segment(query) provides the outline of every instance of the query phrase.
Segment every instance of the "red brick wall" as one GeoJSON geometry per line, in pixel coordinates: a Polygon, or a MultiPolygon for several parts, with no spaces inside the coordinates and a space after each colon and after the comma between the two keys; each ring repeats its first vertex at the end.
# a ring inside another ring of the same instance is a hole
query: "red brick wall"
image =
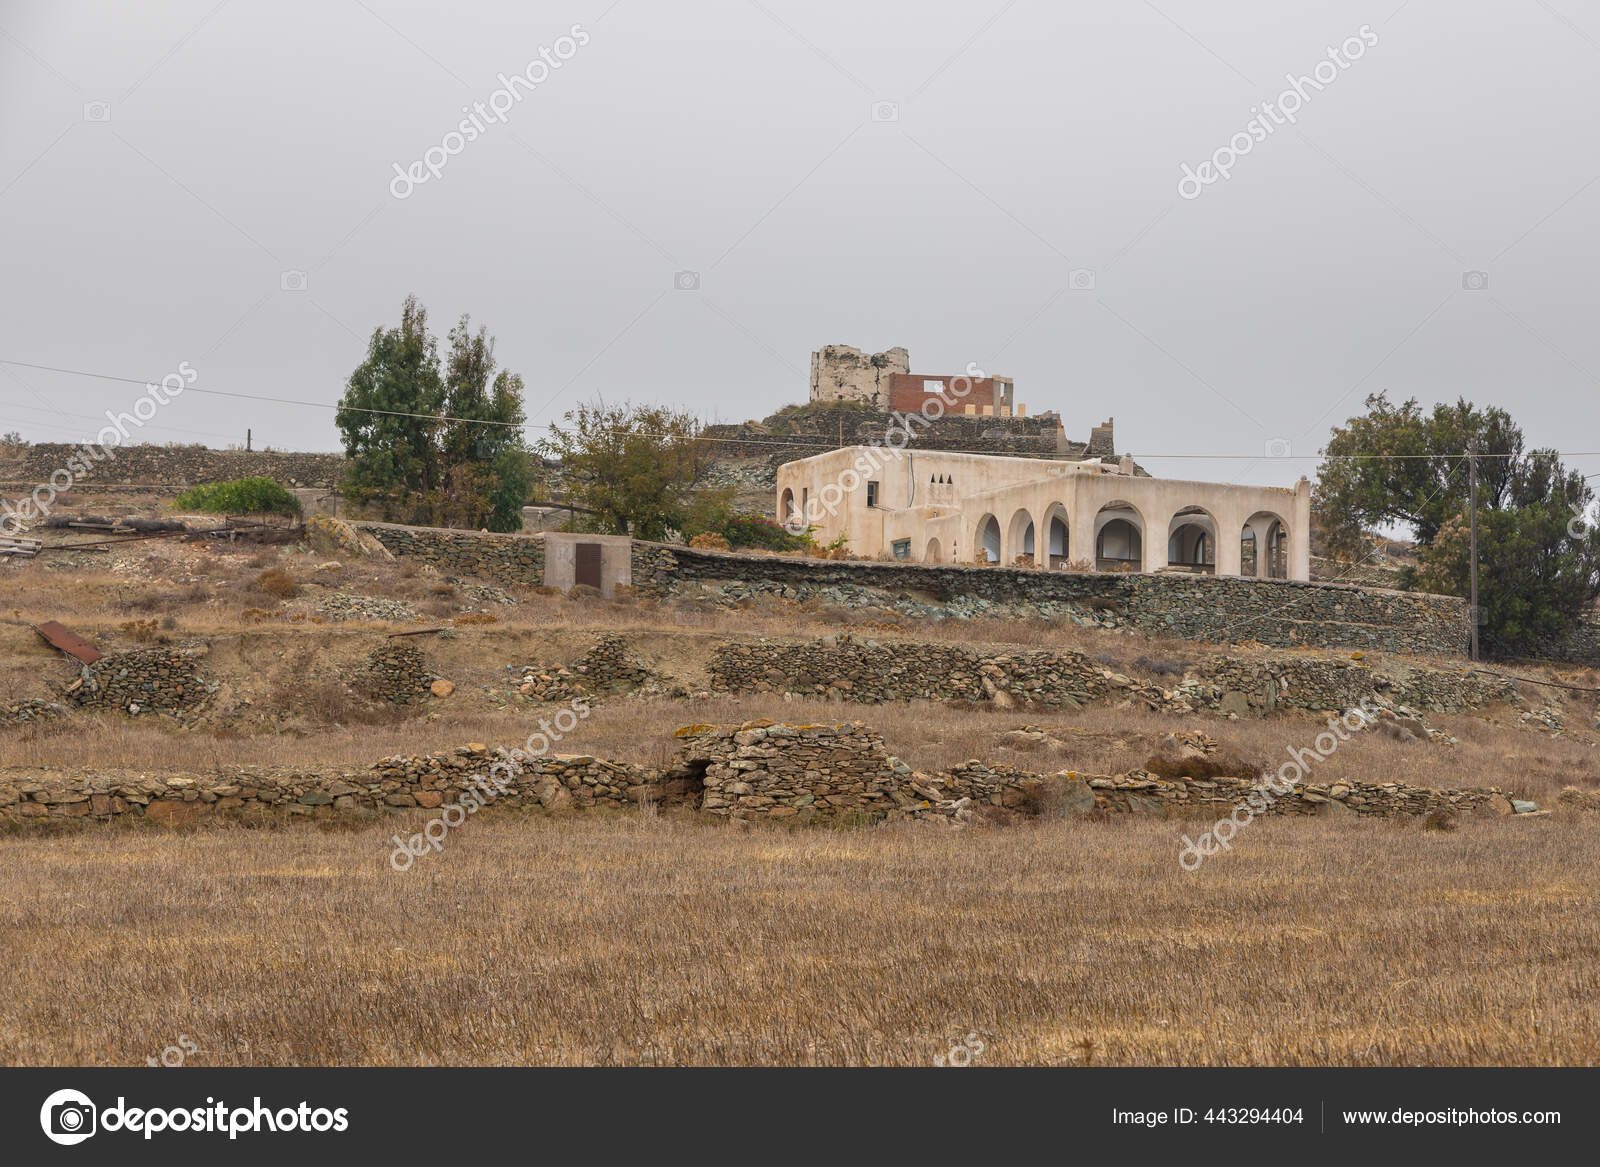
{"type": "MultiPolygon", "coordinates": [[[[890,378],[889,409],[894,412],[915,413],[922,410],[926,402],[939,395],[923,391],[924,381],[939,381],[947,387],[944,396],[946,414],[962,414],[967,404],[999,406],[994,378],[970,379],[971,389],[962,397],[949,389],[949,384],[958,380],[959,375],[933,375],[894,373],[890,378]]],[[[967,387],[957,384],[957,390],[967,387]]]]}

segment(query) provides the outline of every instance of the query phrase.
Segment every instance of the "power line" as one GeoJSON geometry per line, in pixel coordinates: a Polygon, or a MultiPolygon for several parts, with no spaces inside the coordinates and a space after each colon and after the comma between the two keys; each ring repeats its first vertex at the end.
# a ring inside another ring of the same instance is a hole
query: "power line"
{"type": "MultiPolygon", "coordinates": [[[[555,423],[535,424],[466,418],[447,415],[384,410],[188,386],[182,392],[267,403],[431,421],[516,428],[526,431],[557,429],[555,423]]],[[[1367,454],[1331,455],[1322,453],[1306,455],[1190,454],[1141,453],[1137,457],[1145,459],[1204,461],[1286,462],[1295,461],[1430,460],[1441,458],[1465,458],[1467,451],[1426,454],[1367,454]]],[[[155,383],[147,380],[0,358],[1,364],[144,386],[155,383]]],[[[824,445],[823,441],[799,437],[787,440],[717,437],[700,435],[697,440],[730,444],[787,447],[824,445]]],[[[1592,451],[1555,451],[1560,458],[1600,456],[1600,450],[1592,451]]],[[[1514,458],[1520,455],[1507,453],[1478,453],[1479,458],[1514,458]]],[[[611,429],[602,432],[631,433],[625,429],[611,429]]]]}

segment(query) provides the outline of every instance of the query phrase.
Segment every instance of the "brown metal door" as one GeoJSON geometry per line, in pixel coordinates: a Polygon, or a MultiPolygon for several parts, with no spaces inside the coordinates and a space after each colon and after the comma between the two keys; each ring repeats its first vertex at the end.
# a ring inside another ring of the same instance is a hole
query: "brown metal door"
{"type": "Polygon", "coordinates": [[[575,583],[579,585],[589,585],[599,590],[602,586],[602,545],[591,543],[578,543],[575,547],[575,583]]]}

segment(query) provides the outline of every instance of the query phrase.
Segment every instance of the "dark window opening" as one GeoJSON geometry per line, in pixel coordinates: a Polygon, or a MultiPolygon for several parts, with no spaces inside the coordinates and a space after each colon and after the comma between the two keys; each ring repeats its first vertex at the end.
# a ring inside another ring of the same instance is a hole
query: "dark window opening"
{"type": "Polygon", "coordinates": [[[879,487],[879,483],[875,481],[867,481],[867,506],[872,507],[878,505],[879,487]]]}

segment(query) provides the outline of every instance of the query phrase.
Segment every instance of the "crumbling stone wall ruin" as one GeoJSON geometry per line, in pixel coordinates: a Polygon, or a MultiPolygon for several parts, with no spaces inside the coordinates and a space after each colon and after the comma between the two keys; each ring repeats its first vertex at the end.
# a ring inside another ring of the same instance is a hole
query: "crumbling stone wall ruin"
{"type": "Polygon", "coordinates": [[[413,644],[401,641],[393,641],[371,653],[356,674],[353,687],[359,692],[374,700],[401,705],[420,699],[427,694],[435,678],[421,649],[413,644]]]}
{"type": "Polygon", "coordinates": [[[910,373],[908,349],[896,347],[881,353],[865,354],[853,347],[844,345],[826,345],[811,354],[809,397],[812,402],[850,401],[867,404],[887,411],[890,394],[890,383],[893,373],[910,373]]]}
{"type": "Polygon", "coordinates": [[[81,668],[79,677],[65,687],[65,695],[79,707],[115,708],[134,715],[150,712],[174,712],[194,710],[204,703],[210,691],[199,670],[197,654],[155,647],[108,654],[81,668]]]}
{"type": "MultiPolygon", "coordinates": [[[[923,820],[963,825],[986,807],[1033,814],[1048,806],[1067,814],[1141,814],[1202,819],[1221,817],[1255,788],[1251,777],[1159,778],[1141,769],[1121,775],[1040,774],[970,762],[943,772],[922,774],[887,752],[879,735],[859,722],[802,726],[755,720],[737,725],[690,725],[679,730],[680,752],[664,770],[584,756],[545,756],[508,766],[509,751],[474,743],[443,753],[385,758],[364,771],[324,773],[244,767],[200,777],[118,774],[0,772],[0,821],[141,816],[167,825],[195,822],[209,815],[246,821],[301,816],[322,819],[442,807],[497,777],[504,786],[494,800],[513,807],[559,810],[655,804],[688,806],[716,819],[802,824],[827,821],[844,825],[923,820]]],[[[1390,817],[1430,813],[1504,815],[1536,808],[1514,803],[1496,788],[1438,789],[1343,781],[1296,784],[1257,814],[1390,817]]]]}

